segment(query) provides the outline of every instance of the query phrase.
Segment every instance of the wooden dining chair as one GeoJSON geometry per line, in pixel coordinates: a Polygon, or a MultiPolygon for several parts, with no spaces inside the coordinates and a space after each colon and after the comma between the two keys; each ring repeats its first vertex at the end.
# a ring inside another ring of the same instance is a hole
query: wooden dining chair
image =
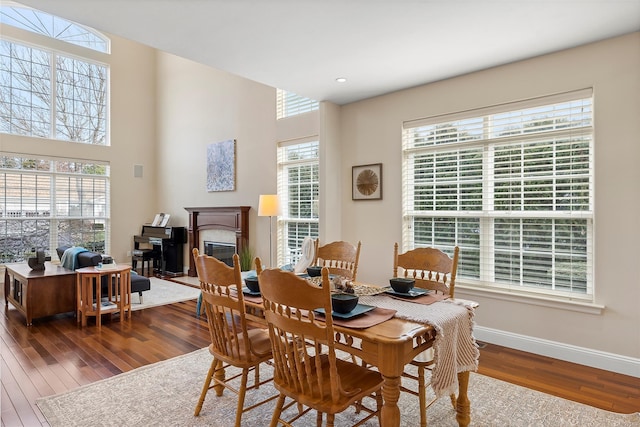
{"type": "Polygon", "coordinates": [[[280,422],[286,425],[303,415],[298,413],[292,420],[284,421],[280,418],[287,397],[307,408],[303,414],[311,410],[317,411],[316,424],[320,426],[323,420],[323,414],[327,414],[327,427],[334,426],[335,414],[342,412],[352,405],[366,412],[356,426],[375,416],[379,419],[382,402],[381,390],[382,378],[379,373],[348,361],[337,359],[332,316],[319,316],[315,310],[322,309],[326,313],[332,313],[328,269],[322,268],[323,286],[319,287],[292,273],[274,269],[264,270],[259,277],[266,319],[268,324],[275,367],[274,384],[280,395],[270,425],[274,427],[280,422]],[[362,401],[367,396],[375,397],[376,410],[365,406],[362,401]]]}
{"type": "Polygon", "coordinates": [[[329,273],[344,277],[355,282],[357,275],[358,264],[361,246],[361,242],[359,240],[356,246],[348,242],[342,241],[335,241],[322,246],[319,245],[319,239],[315,239],[315,257],[313,265],[329,268],[329,273]]]}
{"type": "Polygon", "coordinates": [[[193,253],[211,338],[209,350],[213,357],[194,415],[198,417],[208,391],[213,387],[219,397],[225,388],[237,394],[238,398],[236,413],[235,427],[240,427],[243,413],[277,398],[277,394],[248,407],[244,406],[246,391],[258,388],[273,378],[260,381],[259,364],[271,360],[271,346],[268,332],[264,329],[256,328],[248,328],[243,295],[239,258],[237,254],[233,255],[233,268],[213,257],[199,254],[198,248],[194,248],[193,253]],[[225,369],[230,366],[241,368],[241,373],[225,379],[225,369]],[[255,376],[252,385],[248,386],[248,379],[250,371],[254,371],[255,376]],[[240,377],[240,386],[228,383],[240,377]]]}
{"type": "MultiPolygon", "coordinates": [[[[398,243],[394,244],[394,254],[393,277],[402,277],[415,279],[415,287],[432,290],[448,294],[450,298],[454,298],[455,284],[459,253],[459,248],[455,246],[452,259],[439,249],[428,247],[414,249],[401,254],[398,253],[398,243]]],[[[426,379],[425,373],[427,369],[431,369],[435,363],[433,349],[430,347],[416,356],[410,363],[417,371],[417,375],[405,370],[402,376],[417,381],[418,385],[417,391],[402,385],[400,390],[419,397],[420,421],[420,427],[427,427],[426,409],[437,400],[432,398],[428,403],[426,397],[426,390],[430,384],[426,379]]],[[[455,406],[455,395],[451,395],[451,403],[455,406]]]]}

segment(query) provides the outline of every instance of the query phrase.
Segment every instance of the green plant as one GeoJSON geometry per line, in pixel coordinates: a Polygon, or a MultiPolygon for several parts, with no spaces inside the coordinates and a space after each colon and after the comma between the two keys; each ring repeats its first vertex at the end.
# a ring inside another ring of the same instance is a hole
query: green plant
{"type": "Polygon", "coordinates": [[[240,261],[240,266],[242,271],[248,271],[253,268],[254,258],[253,249],[246,245],[244,245],[239,255],[240,261]]]}

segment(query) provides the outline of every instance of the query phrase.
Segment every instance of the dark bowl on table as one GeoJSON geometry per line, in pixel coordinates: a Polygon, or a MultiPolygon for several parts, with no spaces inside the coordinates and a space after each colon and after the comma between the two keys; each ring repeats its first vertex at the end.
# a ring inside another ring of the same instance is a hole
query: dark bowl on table
{"type": "Polygon", "coordinates": [[[307,273],[308,273],[310,277],[316,277],[320,276],[322,271],[322,267],[318,266],[311,266],[307,268],[307,273]]]}
{"type": "Polygon", "coordinates": [[[245,278],[245,283],[247,287],[250,291],[255,293],[260,292],[259,284],[258,279],[257,277],[249,277],[245,278]]]}
{"type": "Polygon", "coordinates": [[[350,312],[357,306],[359,298],[357,295],[352,294],[341,293],[333,294],[331,297],[332,301],[332,310],[338,313],[345,314],[350,312]]]}
{"type": "Polygon", "coordinates": [[[415,280],[408,278],[393,278],[389,281],[393,290],[398,293],[409,293],[413,288],[415,284],[415,280]]]}

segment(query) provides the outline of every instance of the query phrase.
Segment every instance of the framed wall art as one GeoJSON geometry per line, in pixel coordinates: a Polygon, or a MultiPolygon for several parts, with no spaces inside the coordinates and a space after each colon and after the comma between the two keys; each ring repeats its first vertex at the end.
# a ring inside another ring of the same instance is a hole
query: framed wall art
{"type": "Polygon", "coordinates": [[[209,144],[207,147],[207,192],[227,191],[231,191],[235,190],[235,140],[227,140],[221,142],[209,144]]]}
{"type": "Polygon", "coordinates": [[[376,163],[378,164],[373,164],[354,166],[352,168],[352,200],[378,200],[382,199],[382,163],[376,163]]]}

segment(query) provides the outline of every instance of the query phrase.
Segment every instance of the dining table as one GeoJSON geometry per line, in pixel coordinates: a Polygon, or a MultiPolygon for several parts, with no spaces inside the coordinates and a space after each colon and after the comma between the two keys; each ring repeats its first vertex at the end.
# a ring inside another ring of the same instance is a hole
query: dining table
{"type": "MultiPolygon", "coordinates": [[[[455,395],[454,403],[456,411],[456,419],[459,426],[468,426],[470,422],[470,402],[468,396],[469,372],[477,370],[479,351],[473,335],[473,324],[474,310],[478,305],[472,301],[450,299],[445,296],[437,298],[433,301],[399,298],[387,293],[387,288],[355,281],[353,287],[361,303],[374,309],[350,319],[333,317],[336,348],[359,358],[368,364],[375,366],[383,377],[382,393],[383,401],[380,420],[383,427],[400,427],[401,415],[398,403],[400,396],[401,377],[406,365],[418,354],[433,347],[437,361],[432,372],[432,386],[437,396],[455,395]]],[[[262,307],[261,296],[244,293],[244,301],[248,311],[260,313],[262,307]]]]}

